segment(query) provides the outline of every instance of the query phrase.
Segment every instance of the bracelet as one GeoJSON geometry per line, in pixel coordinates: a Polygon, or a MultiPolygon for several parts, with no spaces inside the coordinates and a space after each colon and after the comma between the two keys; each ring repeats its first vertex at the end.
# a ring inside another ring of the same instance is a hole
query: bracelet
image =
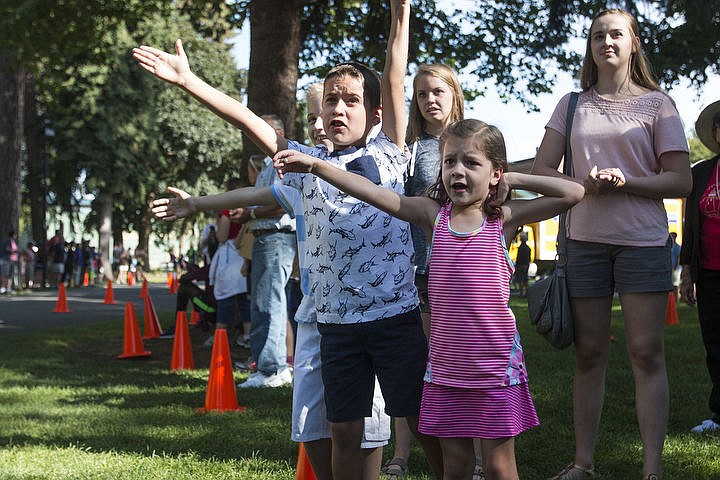
{"type": "Polygon", "coordinates": [[[250,209],[250,217],[254,220],[258,219],[257,218],[256,214],[255,209],[250,209]]]}

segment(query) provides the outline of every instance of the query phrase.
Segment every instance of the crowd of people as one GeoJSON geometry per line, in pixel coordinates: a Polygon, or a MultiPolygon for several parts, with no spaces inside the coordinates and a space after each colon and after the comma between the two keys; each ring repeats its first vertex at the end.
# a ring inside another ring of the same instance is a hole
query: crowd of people
{"type": "Polygon", "coordinates": [[[60,229],[44,245],[38,245],[34,242],[27,242],[25,248],[21,250],[17,242],[16,231],[10,231],[5,239],[0,244],[0,293],[8,294],[18,290],[48,287],[55,288],[61,283],[67,286],[85,286],[94,284],[102,267],[100,254],[88,240],[75,241],[65,240],[60,229]]]}
{"type": "MultiPolygon", "coordinates": [[[[521,227],[569,210],[567,225],[568,284],[575,327],[574,409],[575,457],[552,479],[563,480],[596,478],[595,455],[610,347],[610,311],[616,294],[622,307],[635,386],[637,416],[642,444],[642,479],[662,479],[662,455],[669,408],[663,332],[667,294],[674,291],[673,272],[681,265],[680,295],[687,303],[698,303],[713,388],[709,402],[713,417],[692,430],[718,430],[718,338],[712,311],[717,302],[718,241],[718,156],[691,170],[682,122],[671,98],[659,89],[641,48],[637,21],[625,10],[602,11],[592,22],[587,38],[579,98],[573,117],[568,116],[569,95],[561,99],[551,117],[530,175],[508,172],[503,133],[487,122],[463,118],[462,95],[454,71],[442,65],[421,65],[414,80],[409,125],[405,112],[404,82],[409,36],[409,1],[393,0],[385,66],[382,76],[354,61],[331,68],[320,87],[309,88],[307,118],[311,147],[286,138],[277,117],[257,115],[240,102],[219,93],[192,72],[180,39],[174,55],[146,45],[133,50],[139,65],[157,77],[179,87],[247,134],[266,155],[256,184],[201,198],[173,188],[175,197],[155,200],[153,212],[168,222],[207,210],[221,211],[207,284],[224,290],[217,262],[231,263],[232,254],[245,258],[240,268],[247,285],[226,298],[244,294],[249,306],[249,338],[255,370],[239,388],[276,387],[290,382],[286,338],[295,322],[292,440],[305,443],[317,479],[378,479],[391,417],[395,419],[396,449],[382,471],[395,480],[406,474],[411,438],[418,439],[434,477],[448,479],[516,479],[515,436],[540,424],[532,400],[521,341],[508,303],[514,267],[506,249],[521,227]],[[663,199],[688,197],[693,214],[687,217],[679,255],[669,234],[663,199]],[[565,176],[558,171],[568,143],[573,153],[573,175],[565,176]],[[294,308],[286,286],[297,277],[303,300],[294,308]],[[532,201],[511,199],[514,188],[539,193],[532,201]],[[235,238],[220,231],[223,217],[240,230],[235,238]],[[250,253],[241,254],[243,232],[251,237],[250,253]],[[569,137],[567,118],[574,118],[569,137]]],[[[715,106],[696,126],[704,144],[718,153],[718,110],[715,106]]],[[[522,243],[520,289],[525,292],[530,253],[522,243]]],[[[228,328],[219,310],[237,311],[239,298],[229,308],[216,298],[217,327],[228,328]]]]}
{"type": "MultiPolygon", "coordinates": [[[[9,231],[6,238],[0,241],[0,294],[9,294],[19,290],[39,288],[56,288],[61,284],[70,287],[92,286],[101,282],[105,275],[102,254],[89,240],[83,239],[78,242],[65,238],[60,227],[45,243],[27,242],[24,250],[19,247],[16,231],[9,231]]],[[[138,246],[135,250],[125,249],[120,242],[113,247],[111,264],[112,276],[118,284],[128,284],[128,274],[138,281],[143,281],[148,262],[148,257],[144,250],[138,246]]]]}

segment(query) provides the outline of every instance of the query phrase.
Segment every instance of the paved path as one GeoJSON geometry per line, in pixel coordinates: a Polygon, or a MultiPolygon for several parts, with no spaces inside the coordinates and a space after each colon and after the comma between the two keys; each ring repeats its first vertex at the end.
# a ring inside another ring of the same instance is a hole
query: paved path
{"type": "MultiPolygon", "coordinates": [[[[58,297],[58,290],[39,290],[28,294],[0,295],[0,335],[86,323],[90,323],[115,319],[122,322],[124,318],[124,304],[129,301],[134,303],[136,314],[143,318],[143,300],[139,297],[141,286],[113,286],[115,304],[111,305],[104,304],[105,288],[98,287],[75,288],[66,290],[66,297],[70,313],[53,313],[58,297]]],[[[149,289],[156,311],[174,310],[176,296],[169,293],[166,284],[149,284],[149,289]]]]}

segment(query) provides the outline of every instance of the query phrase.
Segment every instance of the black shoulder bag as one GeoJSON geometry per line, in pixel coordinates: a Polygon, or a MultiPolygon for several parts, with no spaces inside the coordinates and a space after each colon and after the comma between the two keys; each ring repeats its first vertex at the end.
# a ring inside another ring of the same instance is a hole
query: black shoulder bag
{"type": "MultiPolygon", "coordinates": [[[[555,348],[564,349],[573,343],[573,325],[569,297],[566,280],[566,221],[567,211],[559,215],[559,229],[556,242],[557,250],[557,258],[555,270],[551,275],[529,286],[527,290],[528,309],[531,322],[539,333],[555,348]]],[[[570,137],[575,109],[580,93],[572,92],[570,99],[567,112],[566,131],[566,143],[563,173],[568,176],[572,177],[572,157],[570,145],[570,137]]]]}

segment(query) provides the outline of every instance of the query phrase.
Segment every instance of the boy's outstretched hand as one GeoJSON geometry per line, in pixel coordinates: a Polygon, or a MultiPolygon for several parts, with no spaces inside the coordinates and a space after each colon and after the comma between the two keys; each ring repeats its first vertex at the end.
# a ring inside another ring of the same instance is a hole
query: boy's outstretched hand
{"type": "Polygon", "coordinates": [[[163,198],[152,201],[152,211],[155,216],[165,221],[173,221],[180,218],[184,218],[193,214],[197,211],[191,199],[191,195],[183,190],[168,186],[168,190],[177,196],[174,198],[163,198]]]}
{"type": "Polygon", "coordinates": [[[273,158],[273,165],[281,179],[285,174],[290,172],[303,173],[308,173],[312,171],[318,159],[295,150],[288,150],[279,151],[273,158]]]}
{"type": "Polygon", "coordinates": [[[188,60],[183,48],[181,40],[177,39],[175,44],[176,56],[149,46],[141,46],[137,48],[133,48],[133,57],[137,60],[141,67],[148,71],[157,77],[172,84],[181,84],[183,77],[191,72],[188,60]]]}

